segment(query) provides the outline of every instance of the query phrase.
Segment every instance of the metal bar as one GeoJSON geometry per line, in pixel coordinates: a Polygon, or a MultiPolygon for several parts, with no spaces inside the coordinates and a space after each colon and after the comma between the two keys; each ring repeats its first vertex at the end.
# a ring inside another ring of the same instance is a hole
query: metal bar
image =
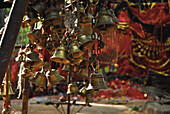
{"type": "Polygon", "coordinates": [[[25,14],[28,3],[28,0],[14,0],[11,9],[9,16],[9,18],[5,26],[5,29],[2,36],[1,41],[3,38],[3,40],[0,50],[0,84],[1,84],[4,77],[5,72],[8,66],[9,61],[12,54],[13,49],[16,41],[23,18],[23,17],[25,14]]]}

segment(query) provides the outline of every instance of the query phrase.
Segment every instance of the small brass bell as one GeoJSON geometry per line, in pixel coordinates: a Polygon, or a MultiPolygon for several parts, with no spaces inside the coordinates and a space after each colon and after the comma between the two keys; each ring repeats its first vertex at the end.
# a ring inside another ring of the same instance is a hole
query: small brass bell
{"type": "Polygon", "coordinates": [[[32,44],[36,43],[37,44],[41,43],[42,39],[40,38],[42,37],[41,30],[39,29],[34,29],[33,32],[31,32],[27,33],[27,37],[28,37],[31,43],[32,44]]]}
{"type": "Polygon", "coordinates": [[[86,68],[82,68],[78,70],[80,71],[77,72],[77,76],[79,76],[83,78],[87,78],[88,76],[87,69],[86,68]]]}
{"type": "Polygon", "coordinates": [[[34,9],[38,14],[41,14],[39,15],[43,17],[44,16],[45,4],[43,2],[39,2],[31,6],[33,10],[34,9]]]}
{"type": "Polygon", "coordinates": [[[62,71],[71,72],[72,72],[71,65],[69,64],[64,64],[63,69],[62,67],[62,71]]]}
{"type": "Polygon", "coordinates": [[[94,32],[99,33],[103,33],[110,32],[114,30],[115,30],[116,26],[117,25],[113,22],[112,18],[112,14],[111,16],[110,12],[108,12],[104,6],[103,8],[102,6],[101,11],[97,12],[96,21],[95,26],[93,28],[94,32]]]}
{"type": "Polygon", "coordinates": [[[70,51],[69,49],[69,53],[68,57],[71,58],[79,58],[80,57],[85,53],[79,49],[77,40],[74,39],[70,44],[69,47],[70,51]]]}
{"type": "Polygon", "coordinates": [[[107,89],[108,87],[105,82],[104,79],[104,77],[102,73],[98,72],[98,70],[96,70],[94,74],[93,72],[90,76],[89,84],[87,88],[87,89],[90,88],[91,85],[94,89],[94,90],[103,89],[107,89]]]}
{"type": "MultiPolygon", "coordinates": [[[[6,95],[6,82],[4,80],[3,82],[0,89],[0,95],[6,95]]],[[[11,95],[15,94],[12,89],[11,83],[12,82],[8,81],[8,95],[11,95]]]]}
{"type": "Polygon", "coordinates": [[[51,71],[47,71],[46,74],[48,80],[51,86],[55,85],[56,84],[62,80],[64,79],[64,77],[60,75],[58,70],[54,69],[51,69],[51,71]]]}
{"type": "Polygon", "coordinates": [[[67,59],[66,55],[67,53],[66,54],[66,49],[63,44],[58,47],[57,48],[54,53],[52,57],[50,59],[55,62],[60,63],[69,63],[71,62],[67,59]]]}
{"type": "Polygon", "coordinates": [[[95,41],[83,34],[80,34],[79,36],[78,34],[78,40],[80,43],[80,47],[78,47],[82,50],[86,50],[89,49],[93,46],[94,42],[95,41]]]}
{"type": "Polygon", "coordinates": [[[71,65],[76,65],[74,64],[79,65],[84,59],[84,57],[82,56],[78,58],[71,59],[71,65]]]}
{"type": "Polygon", "coordinates": [[[27,14],[25,18],[23,23],[27,24],[25,23],[33,24],[38,22],[39,21],[38,16],[35,11],[31,10],[33,9],[28,9],[27,14]]]}
{"type": "Polygon", "coordinates": [[[39,67],[43,65],[44,63],[41,59],[40,61],[39,54],[37,52],[30,50],[26,53],[26,59],[25,59],[27,64],[28,62],[31,66],[33,68],[39,67]]]}
{"type": "Polygon", "coordinates": [[[68,86],[67,94],[74,94],[78,92],[78,89],[76,84],[74,83],[70,83],[68,86]]]}
{"type": "Polygon", "coordinates": [[[59,14],[59,11],[57,7],[55,7],[55,2],[54,1],[50,1],[50,5],[46,11],[45,12],[45,18],[43,22],[43,24],[48,26],[55,25],[59,25],[61,22],[61,18],[59,14]]]}
{"type": "Polygon", "coordinates": [[[45,89],[46,89],[46,86],[47,82],[46,77],[44,73],[44,71],[38,71],[37,73],[36,71],[35,77],[34,77],[31,79],[30,80],[31,82],[45,89]]]}
{"type": "MultiPolygon", "coordinates": [[[[79,9],[79,17],[80,15],[79,19],[85,19],[87,16],[85,12],[85,8],[83,6],[81,2],[79,9]]],[[[73,12],[76,16],[77,19],[78,17],[78,15],[77,10],[78,10],[76,6],[73,11],[73,12]]]]}
{"type": "Polygon", "coordinates": [[[54,43],[51,38],[48,38],[46,44],[47,45],[43,48],[45,49],[51,54],[55,49],[54,43]]]}
{"type": "Polygon", "coordinates": [[[84,96],[85,96],[87,92],[86,87],[82,87],[79,91],[80,94],[84,96]]]}

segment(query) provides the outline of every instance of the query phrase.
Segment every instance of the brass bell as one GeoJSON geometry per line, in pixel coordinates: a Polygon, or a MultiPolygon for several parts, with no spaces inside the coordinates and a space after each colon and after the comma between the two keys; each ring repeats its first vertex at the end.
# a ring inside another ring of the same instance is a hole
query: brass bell
{"type": "MultiPolygon", "coordinates": [[[[6,82],[4,80],[3,82],[0,89],[0,95],[6,95],[6,82]]],[[[8,80],[8,95],[12,95],[15,94],[13,91],[11,84],[10,80],[9,82],[8,80]]]]}
{"type": "Polygon", "coordinates": [[[80,57],[85,53],[79,49],[77,40],[74,39],[70,44],[69,47],[70,51],[69,49],[69,53],[68,57],[71,58],[79,58],[80,57]]]}
{"type": "Polygon", "coordinates": [[[42,39],[40,38],[42,37],[41,30],[39,29],[34,29],[33,32],[31,32],[27,33],[27,37],[29,38],[31,44],[37,43],[35,44],[37,44],[41,43],[42,39]]]}
{"type": "Polygon", "coordinates": [[[63,44],[58,47],[57,48],[54,53],[52,57],[50,59],[55,62],[60,63],[70,63],[70,62],[67,58],[66,53],[67,55],[66,50],[66,49],[63,44]]]}
{"type": "MultiPolygon", "coordinates": [[[[79,19],[85,19],[87,16],[85,12],[85,8],[83,6],[81,2],[79,9],[79,17],[80,15],[79,19]]],[[[78,17],[78,15],[77,10],[78,10],[76,6],[73,11],[73,12],[76,16],[77,19],[78,17]]]]}
{"type": "Polygon", "coordinates": [[[86,87],[82,87],[79,91],[79,93],[83,96],[85,96],[87,92],[86,87]]]}
{"type": "Polygon", "coordinates": [[[76,84],[72,82],[72,84],[71,82],[68,86],[67,94],[74,94],[78,92],[78,89],[76,84]]]}
{"type": "Polygon", "coordinates": [[[114,30],[115,30],[116,25],[115,24],[112,19],[112,14],[111,16],[110,12],[107,11],[105,7],[103,7],[100,9],[102,10],[97,13],[95,26],[93,28],[94,32],[99,33],[103,33],[110,32],[114,30]]]}
{"type": "Polygon", "coordinates": [[[80,44],[80,47],[79,48],[84,51],[85,50],[89,49],[93,46],[94,42],[95,41],[83,34],[80,34],[79,36],[78,34],[78,40],[80,44]]]}
{"type": "Polygon", "coordinates": [[[45,17],[43,23],[43,24],[48,26],[55,25],[59,25],[61,22],[61,18],[59,14],[59,11],[57,7],[55,7],[55,2],[51,0],[50,2],[50,6],[48,8],[45,12],[45,17]]]}
{"type": "Polygon", "coordinates": [[[64,77],[60,75],[58,70],[54,69],[50,69],[52,70],[46,72],[46,75],[48,80],[50,84],[50,86],[52,86],[56,84],[62,80],[64,79],[64,77]]]}
{"type": "Polygon", "coordinates": [[[27,14],[25,18],[23,23],[27,24],[28,23],[32,25],[33,24],[38,22],[39,21],[38,16],[35,11],[31,10],[33,9],[28,9],[27,14]]]}
{"type": "Polygon", "coordinates": [[[71,72],[72,72],[71,65],[69,64],[64,64],[63,69],[62,67],[62,71],[71,72]]]}
{"type": "Polygon", "coordinates": [[[71,65],[76,65],[74,64],[79,65],[84,59],[84,57],[82,56],[78,58],[71,59],[71,65]]]}
{"type": "Polygon", "coordinates": [[[30,50],[26,53],[26,60],[25,58],[26,63],[30,64],[32,68],[34,68],[42,66],[44,63],[41,59],[40,61],[39,54],[37,52],[30,50]]]}
{"type": "Polygon", "coordinates": [[[39,15],[43,17],[44,16],[45,4],[43,2],[39,2],[31,6],[33,10],[34,10],[39,14],[41,14],[39,15]]]}
{"type": "Polygon", "coordinates": [[[103,89],[107,89],[108,87],[105,82],[104,79],[104,77],[102,73],[98,72],[98,70],[96,70],[94,74],[93,72],[90,76],[89,84],[87,88],[88,91],[90,87],[91,89],[91,87],[95,89],[93,90],[103,89]]]}
{"type": "Polygon", "coordinates": [[[51,38],[48,38],[46,44],[47,45],[43,48],[45,49],[51,54],[55,49],[54,43],[51,38]]]}
{"type": "Polygon", "coordinates": [[[83,78],[87,78],[88,76],[87,69],[85,68],[80,68],[78,72],[77,71],[77,76],[79,76],[83,78]]]}
{"type": "Polygon", "coordinates": [[[41,71],[36,72],[35,77],[34,77],[31,79],[30,80],[31,82],[45,89],[46,89],[46,85],[47,83],[46,77],[44,73],[45,72],[41,70],[41,71]]]}

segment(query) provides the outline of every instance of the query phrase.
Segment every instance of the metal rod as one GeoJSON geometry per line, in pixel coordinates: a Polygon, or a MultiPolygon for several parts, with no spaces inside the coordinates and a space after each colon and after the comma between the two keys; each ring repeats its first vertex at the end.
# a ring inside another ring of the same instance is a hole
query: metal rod
{"type": "MultiPolygon", "coordinates": [[[[68,101],[67,110],[67,114],[70,114],[70,94],[68,94],[68,101]]],[[[69,74],[69,71],[67,76],[69,77],[67,77],[68,81],[68,84],[72,83],[71,82],[71,71],[69,74]]]]}
{"type": "Polygon", "coordinates": [[[23,17],[25,14],[28,3],[28,0],[14,0],[11,9],[9,16],[9,18],[5,26],[5,28],[3,34],[1,38],[1,41],[3,38],[2,44],[1,42],[0,55],[0,84],[1,84],[4,77],[4,75],[8,66],[9,60],[10,62],[10,58],[12,54],[12,53],[19,31],[23,18],[23,17]]]}

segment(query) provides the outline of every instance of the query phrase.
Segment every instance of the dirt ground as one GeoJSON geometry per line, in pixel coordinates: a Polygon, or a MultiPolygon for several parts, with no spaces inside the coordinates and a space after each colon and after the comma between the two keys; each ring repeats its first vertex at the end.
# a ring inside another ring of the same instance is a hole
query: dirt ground
{"type": "MultiPolygon", "coordinates": [[[[135,106],[139,107],[143,105],[144,102],[146,102],[146,100],[140,100],[130,99],[127,103],[121,104],[111,104],[110,105],[111,101],[107,102],[109,100],[104,100],[97,103],[90,103],[91,107],[87,106],[82,108],[82,106],[78,106],[72,105],[70,108],[70,114],[138,114],[142,112],[136,111],[130,111],[131,108],[135,106]],[[78,112],[76,111],[81,110],[78,112]]],[[[57,109],[54,105],[47,105],[44,103],[42,102],[52,101],[54,102],[58,100],[58,97],[52,96],[51,97],[47,96],[42,96],[44,97],[38,97],[30,99],[29,98],[28,110],[28,114],[62,114],[67,114],[67,105],[59,105],[57,109]]],[[[12,111],[16,112],[13,114],[23,114],[21,113],[22,109],[22,100],[11,100],[11,105],[12,111]]],[[[0,104],[0,113],[2,110],[3,101],[1,99],[0,104]]],[[[76,103],[80,104],[84,104],[84,102],[77,101],[76,103]]]]}

